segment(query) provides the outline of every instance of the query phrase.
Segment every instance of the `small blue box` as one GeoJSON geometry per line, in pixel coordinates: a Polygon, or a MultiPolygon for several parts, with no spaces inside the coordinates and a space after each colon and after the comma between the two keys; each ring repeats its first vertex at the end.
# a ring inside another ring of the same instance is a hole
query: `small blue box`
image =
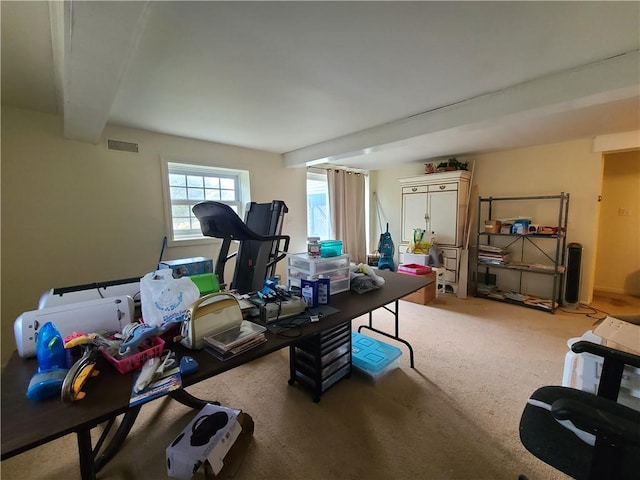
{"type": "Polygon", "coordinates": [[[159,263],[158,268],[159,270],[169,268],[173,270],[173,277],[177,278],[208,273],[213,273],[213,264],[212,259],[203,257],[191,257],[193,258],[188,258],[172,260],[166,260],[159,263]]]}
{"type": "Polygon", "coordinates": [[[326,258],[340,256],[342,255],[343,242],[339,240],[324,240],[320,242],[320,255],[322,258],[326,258]]]}
{"type": "Polygon", "coordinates": [[[530,222],[530,220],[526,219],[519,219],[514,221],[512,225],[512,229],[511,233],[523,235],[528,233],[528,229],[530,222]]]}
{"type": "Polygon", "coordinates": [[[352,331],[352,363],[355,367],[374,378],[376,378],[394,367],[397,359],[402,355],[402,351],[398,348],[354,331],[352,331]]]}

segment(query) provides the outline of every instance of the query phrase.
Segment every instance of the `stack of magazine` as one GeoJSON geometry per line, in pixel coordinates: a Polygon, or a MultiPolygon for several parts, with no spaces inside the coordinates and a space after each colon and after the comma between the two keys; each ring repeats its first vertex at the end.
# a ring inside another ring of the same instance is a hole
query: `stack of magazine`
{"type": "Polygon", "coordinates": [[[205,349],[210,353],[220,360],[226,360],[232,357],[255,347],[266,342],[265,332],[267,328],[246,320],[243,320],[240,324],[231,328],[204,338],[207,345],[205,349]]]}
{"type": "Polygon", "coordinates": [[[507,249],[490,245],[478,245],[478,259],[479,263],[488,264],[501,265],[505,265],[508,261],[510,252],[507,249]]]}

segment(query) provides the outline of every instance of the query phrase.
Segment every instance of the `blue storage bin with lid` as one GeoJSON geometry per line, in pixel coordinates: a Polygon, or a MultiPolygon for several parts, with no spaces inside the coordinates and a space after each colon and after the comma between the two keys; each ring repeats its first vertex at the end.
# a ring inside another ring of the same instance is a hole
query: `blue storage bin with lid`
{"type": "Polygon", "coordinates": [[[402,351],[396,347],[367,336],[354,331],[352,331],[352,365],[361,371],[375,379],[378,378],[397,366],[397,359],[402,355],[402,351]]]}
{"type": "Polygon", "coordinates": [[[320,242],[320,256],[323,258],[342,256],[342,249],[343,245],[342,241],[338,240],[324,240],[320,242]]]}

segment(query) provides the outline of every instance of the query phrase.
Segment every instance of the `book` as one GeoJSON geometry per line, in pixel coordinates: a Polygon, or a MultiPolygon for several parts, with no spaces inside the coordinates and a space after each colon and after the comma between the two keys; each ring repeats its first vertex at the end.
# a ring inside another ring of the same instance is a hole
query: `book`
{"type": "Polygon", "coordinates": [[[494,245],[481,244],[477,246],[479,251],[487,252],[491,252],[499,254],[508,253],[509,251],[510,250],[494,245]]]}
{"type": "Polygon", "coordinates": [[[508,261],[511,252],[507,249],[491,245],[478,245],[478,263],[500,265],[505,265],[508,261]]]}

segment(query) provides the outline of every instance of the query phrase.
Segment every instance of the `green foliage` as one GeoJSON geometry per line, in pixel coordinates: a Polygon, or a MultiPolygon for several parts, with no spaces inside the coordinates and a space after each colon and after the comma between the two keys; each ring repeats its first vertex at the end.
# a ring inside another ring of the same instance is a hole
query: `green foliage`
{"type": "Polygon", "coordinates": [[[467,170],[468,162],[461,162],[454,158],[449,158],[448,161],[439,163],[437,167],[439,169],[446,169],[453,170],[451,169],[460,170],[467,170]]]}

